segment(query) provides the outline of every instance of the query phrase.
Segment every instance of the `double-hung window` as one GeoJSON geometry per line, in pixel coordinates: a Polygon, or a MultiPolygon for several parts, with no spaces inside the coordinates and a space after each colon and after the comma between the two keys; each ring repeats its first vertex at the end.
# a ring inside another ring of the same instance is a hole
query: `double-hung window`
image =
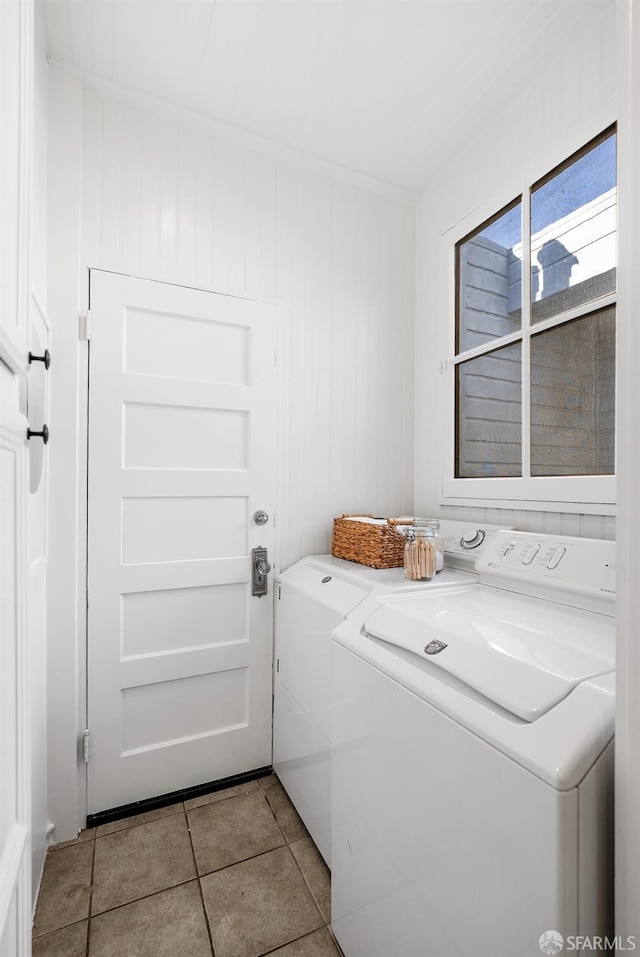
{"type": "Polygon", "coordinates": [[[609,129],[455,244],[455,262],[454,449],[446,491],[458,497],[603,504],[615,502],[615,325],[616,297],[616,130],[609,129]]]}

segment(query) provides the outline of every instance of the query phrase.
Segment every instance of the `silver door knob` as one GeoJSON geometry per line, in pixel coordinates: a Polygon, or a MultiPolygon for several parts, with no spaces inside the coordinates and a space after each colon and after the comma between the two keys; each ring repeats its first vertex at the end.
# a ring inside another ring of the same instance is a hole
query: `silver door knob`
{"type": "Polygon", "coordinates": [[[259,510],[254,513],[253,517],[254,523],[260,526],[264,525],[268,522],[269,518],[268,513],[263,510],[259,510]]]}

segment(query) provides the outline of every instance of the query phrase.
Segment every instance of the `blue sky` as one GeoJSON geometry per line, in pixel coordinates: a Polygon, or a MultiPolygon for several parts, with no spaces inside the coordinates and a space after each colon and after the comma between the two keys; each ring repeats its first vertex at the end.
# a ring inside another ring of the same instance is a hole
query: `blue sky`
{"type": "MultiPolygon", "coordinates": [[[[616,138],[615,133],[533,193],[531,205],[532,233],[536,233],[606,192],[616,185],[616,138]]],[[[521,209],[519,205],[482,231],[481,235],[509,249],[521,241],[520,225],[521,209]]]]}

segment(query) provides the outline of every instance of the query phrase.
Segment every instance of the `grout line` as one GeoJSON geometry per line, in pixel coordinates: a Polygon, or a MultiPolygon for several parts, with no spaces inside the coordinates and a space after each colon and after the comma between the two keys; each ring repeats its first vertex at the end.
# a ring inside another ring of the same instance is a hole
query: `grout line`
{"type": "Polygon", "coordinates": [[[283,848],[289,848],[289,846],[286,842],[284,843],[249,856],[219,867],[207,872],[206,874],[198,875],[198,879],[203,879],[213,874],[217,874],[225,870],[258,858],[274,852],[283,848]]]}
{"type": "MultiPolygon", "coordinates": [[[[291,845],[289,845],[292,856],[302,876],[322,919],[325,926],[329,926],[326,920],[317,898],[295,854],[291,849],[291,845]]],[[[318,849],[309,835],[308,839],[311,843],[316,850],[318,849]]],[[[301,841],[306,840],[306,837],[299,839],[301,841]]],[[[319,850],[318,852],[319,856],[321,857],[319,850]]],[[[292,843],[299,843],[297,841],[292,843]]]]}
{"type": "Polygon", "coordinates": [[[195,868],[197,885],[201,903],[211,950],[212,957],[215,957],[215,951],[213,943],[213,937],[203,893],[196,855],[186,807],[183,801],[183,811],[185,820],[195,868]]]}
{"type": "MultiPolygon", "coordinates": [[[[279,822],[276,811],[271,805],[266,793],[267,788],[263,788],[262,793],[269,809],[283,837],[286,846],[289,846],[291,842],[288,839],[284,828],[279,822]]],[[[290,806],[295,810],[287,794],[274,772],[274,776],[278,785],[282,788],[286,796],[290,806]]]]}
{"type": "Polygon", "coordinates": [[[137,816],[138,820],[134,817],[121,819],[123,821],[132,820],[131,824],[111,830],[106,833],[99,835],[97,832],[100,826],[108,827],[110,823],[119,823],[117,822],[110,822],[104,825],[97,825],[95,828],[96,832],[95,841],[117,834],[129,829],[147,824],[152,824],[180,813],[183,808],[183,801],[176,804],[167,806],[172,808],[176,807],[176,810],[150,820],[143,821],[139,819],[142,815],[137,816]]]}
{"type": "MultiPolygon", "coordinates": [[[[209,875],[199,875],[193,839],[189,823],[188,812],[184,802],[178,802],[173,807],[177,809],[164,817],[170,817],[181,812],[186,824],[195,870],[195,876],[172,886],[163,888],[130,901],[126,901],[100,912],[97,917],[169,891],[189,883],[195,880],[197,883],[211,949],[212,957],[215,957],[212,933],[201,884],[201,878],[209,875]]],[[[291,849],[291,845],[303,840],[308,839],[313,843],[311,838],[306,831],[304,836],[291,842],[287,838],[284,829],[278,821],[276,814],[265,793],[269,788],[260,787],[260,791],[253,792],[262,794],[284,840],[283,844],[217,869],[208,873],[217,873],[226,869],[273,852],[281,847],[286,847],[294,861],[297,868],[301,874],[323,923],[318,927],[308,933],[293,939],[302,940],[324,927],[328,929],[338,951],[342,955],[330,926],[326,921],[315,895],[295,855],[291,849]]],[[[87,839],[86,843],[92,842],[91,877],[90,882],[87,921],[87,930],[85,948],[85,957],[89,955],[92,916],[92,907],[95,882],[96,848],[98,838],[96,829],[96,833],[93,839],[87,839]]],[[[133,827],[141,826],[145,823],[155,823],[155,820],[132,825],[109,833],[116,834],[133,827]]],[[[273,953],[284,945],[280,945],[267,953],[273,953]]],[[[69,925],[80,922],[86,918],[81,918],[77,921],[71,921],[69,925]]],[[[275,783],[280,783],[275,775],[275,783]]],[[[101,836],[106,837],[111,835],[107,834],[101,836]]]]}
{"type": "MultiPolygon", "coordinates": [[[[195,875],[185,880],[159,889],[150,893],[124,901],[106,909],[92,916],[98,917],[124,907],[147,899],[172,890],[185,884],[198,880],[197,865],[195,862],[195,857],[188,824],[188,819],[186,823],[190,844],[194,858],[195,875]]],[[[186,820],[186,814],[183,806],[181,809],[186,820]]],[[[95,843],[94,845],[94,860],[95,858],[95,843]]],[[[168,818],[175,815],[167,815],[168,818]]],[[[156,823],[154,821],[145,823],[156,823]]],[[[112,833],[122,833],[120,831],[112,833]]],[[[175,812],[176,815],[181,812],[175,812]]],[[[111,835],[103,835],[107,837],[111,835]]]]}
{"type": "Polygon", "coordinates": [[[280,824],[278,820],[277,816],[266,795],[263,790],[262,795],[273,818],[282,835],[284,842],[287,847],[289,843],[283,828],[280,824]]]}
{"type": "Polygon", "coordinates": [[[89,900],[85,946],[85,957],[89,957],[89,951],[91,927],[92,904],[95,876],[95,866],[96,842],[95,837],[92,842],[93,846],[92,850],[91,873],[89,900]]]}
{"type": "Polygon", "coordinates": [[[81,923],[89,919],[85,916],[74,919],[65,924],[60,927],[56,927],[46,931],[45,933],[39,934],[32,932],[32,942],[43,939],[60,931],[64,930],[68,927],[81,923]]]}
{"type": "MultiPolygon", "coordinates": [[[[157,890],[145,895],[128,900],[99,912],[92,916],[97,919],[112,912],[129,906],[162,894],[175,890],[175,889],[198,880],[197,876],[192,877],[187,880],[157,890]]],[[[77,923],[78,921],[72,922],[77,923]]]]}
{"type": "MultiPolygon", "coordinates": [[[[186,805],[193,800],[199,800],[199,797],[183,802],[187,812],[199,810],[204,807],[208,807],[214,804],[220,804],[227,800],[237,797],[243,797],[255,794],[265,793],[259,787],[245,792],[240,792],[233,794],[229,794],[225,796],[206,801],[193,807],[187,808],[186,805]]],[[[211,792],[211,794],[224,795],[225,791],[211,792]]],[[[204,799],[212,795],[203,795],[204,799]]],[[[234,785],[228,790],[233,790],[234,785]]]]}
{"type": "MultiPolygon", "coordinates": [[[[304,840],[308,840],[316,851],[321,859],[323,863],[325,863],[311,836],[298,815],[298,817],[304,829],[304,835],[293,841],[289,841],[283,828],[279,823],[275,812],[267,800],[273,815],[284,836],[287,845],[308,889],[326,927],[328,925],[321,907],[317,898],[295,854],[291,849],[292,845],[304,840]]],[[[274,771],[274,776],[287,797],[289,804],[297,815],[297,812],[286,791],[274,771]]]]}
{"type": "MultiPolygon", "coordinates": [[[[317,928],[291,940],[279,945],[272,949],[261,954],[260,957],[268,957],[269,954],[277,953],[282,947],[287,947],[293,943],[303,940],[323,929],[324,925],[317,928]]],[[[338,953],[343,956],[341,951],[338,953]]],[[[333,940],[333,935],[331,935],[333,940]]]]}

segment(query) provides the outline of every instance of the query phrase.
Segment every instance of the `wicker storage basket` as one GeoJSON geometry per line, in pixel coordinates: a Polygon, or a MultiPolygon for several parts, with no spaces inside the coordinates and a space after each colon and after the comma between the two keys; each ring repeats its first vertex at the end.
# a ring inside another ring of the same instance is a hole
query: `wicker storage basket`
{"type": "Polygon", "coordinates": [[[340,518],[334,519],[332,542],[332,556],[344,559],[378,569],[399,567],[403,565],[405,539],[395,531],[395,522],[392,526],[384,519],[368,522],[358,521],[357,518],[372,518],[372,516],[344,515],[340,518]]]}

